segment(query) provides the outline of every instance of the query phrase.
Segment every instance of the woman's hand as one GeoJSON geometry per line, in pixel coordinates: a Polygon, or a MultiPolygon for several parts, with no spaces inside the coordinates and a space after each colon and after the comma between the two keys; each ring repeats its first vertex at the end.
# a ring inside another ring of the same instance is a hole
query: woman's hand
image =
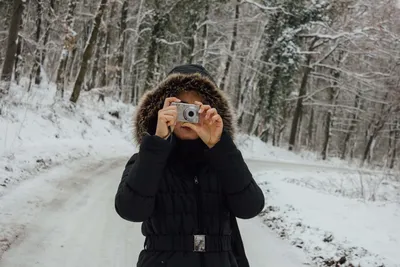
{"type": "Polygon", "coordinates": [[[168,138],[170,134],[169,126],[170,127],[172,127],[171,132],[172,132],[175,125],[176,125],[177,115],[177,107],[175,106],[171,106],[172,101],[173,102],[181,102],[181,100],[175,97],[169,97],[171,98],[166,98],[164,104],[163,109],[159,110],[158,115],[157,126],[156,131],[156,135],[164,139],[168,138]]]}
{"type": "Polygon", "coordinates": [[[198,124],[186,123],[182,124],[188,127],[195,131],[205,144],[210,148],[214,147],[219,141],[221,137],[223,128],[223,122],[221,117],[218,113],[216,109],[208,105],[204,105],[200,102],[196,101],[195,104],[201,106],[199,111],[200,115],[200,121],[198,124]]]}

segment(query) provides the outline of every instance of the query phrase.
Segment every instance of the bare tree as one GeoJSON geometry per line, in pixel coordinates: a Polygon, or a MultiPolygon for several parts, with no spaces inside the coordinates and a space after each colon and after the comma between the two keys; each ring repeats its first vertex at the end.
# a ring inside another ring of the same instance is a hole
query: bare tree
{"type": "Polygon", "coordinates": [[[35,39],[36,45],[35,54],[35,58],[30,75],[30,81],[28,87],[28,91],[30,91],[33,77],[35,77],[35,85],[39,85],[41,81],[40,75],[41,71],[40,72],[41,66],[41,56],[40,41],[42,24],[43,8],[43,4],[42,0],[37,0],[37,11],[36,28],[35,39]]]}
{"type": "Polygon", "coordinates": [[[232,62],[233,54],[235,53],[236,41],[237,43],[238,26],[240,15],[240,0],[237,0],[237,2],[235,8],[235,16],[233,29],[231,43],[230,48],[223,75],[221,82],[219,86],[222,90],[226,90],[226,83],[229,73],[232,62]]]}
{"type": "Polygon", "coordinates": [[[117,86],[119,94],[119,98],[121,99],[123,91],[123,66],[125,50],[126,33],[128,12],[128,2],[129,1],[125,0],[122,5],[121,12],[120,30],[119,33],[119,44],[117,52],[116,61],[116,72],[117,86]]]}
{"type": "Polygon", "coordinates": [[[57,73],[56,81],[57,87],[57,93],[60,98],[63,98],[64,94],[65,78],[65,72],[67,61],[68,61],[69,53],[74,47],[76,42],[76,37],[77,33],[73,30],[74,24],[75,14],[75,10],[79,0],[70,0],[68,6],[68,12],[65,21],[65,31],[64,44],[63,49],[61,53],[60,61],[57,73]]]}
{"type": "Polygon", "coordinates": [[[78,74],[77,78],[74,85],[72,94],[70,98],[70,102],[76,103],[79,97],[82,85],[83,85],[86,72],[88,68],[89,61],[91,60],[94,46],[95,46],[102,18],[106,8],[108,0],[101,0],[94,21],[93,29],[91,33],[90,37],[84,51],[81,65],[78,74]]]}
{"type": "Polygon", "coordinates": [[[15,55],[17,51],[17,45],[16,41],[18,36],[21,19],[24,8],[24,1],[20,0],[14,0],[13,9],[10,26],[9,25],[8,38],[7,49],[3,66],[0,81],[1,82],[0,87],[0,99],[3,95],[8,93],[12,76],[13,68],[15,59],[15,55]]]}

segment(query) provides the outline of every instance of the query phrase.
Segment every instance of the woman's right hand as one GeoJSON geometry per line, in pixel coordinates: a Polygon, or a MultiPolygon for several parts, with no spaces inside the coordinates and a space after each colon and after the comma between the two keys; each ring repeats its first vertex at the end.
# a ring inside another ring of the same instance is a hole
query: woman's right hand
{"type": "MultiPolygon", "coordinates": [[[[170,97],[165,99],[164,105],[162,109],[158,111],[158,117],[157,124],[156,135],[164,139],[168,138],[170,134],[169,127],[173,128],[176,124],[177,116],[177,107],[175,106],[171,106],[172,101],[173,102],[181,102],[181,100],[175,97],[170,97]]],[[[172,133],[173,129],[171,129],[172,133]]]]}

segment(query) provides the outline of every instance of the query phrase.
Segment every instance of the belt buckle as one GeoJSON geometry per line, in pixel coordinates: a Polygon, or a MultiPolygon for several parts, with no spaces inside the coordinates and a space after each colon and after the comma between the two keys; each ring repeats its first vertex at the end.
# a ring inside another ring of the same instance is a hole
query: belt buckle
{"type": "Polygon", "coordinates": [[[206,252],[206,245],[205,241],[206,237],[205,235],[194,235],[194,252],[206,252]]]}

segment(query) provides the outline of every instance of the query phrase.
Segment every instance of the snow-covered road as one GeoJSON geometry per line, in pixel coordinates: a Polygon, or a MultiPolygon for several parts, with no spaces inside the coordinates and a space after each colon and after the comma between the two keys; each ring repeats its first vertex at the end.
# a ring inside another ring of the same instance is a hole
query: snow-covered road
{"type": "MultiPolygon", "coordinates": [[[[144,239],[140,232],[140,224],[129,223],[119,218],[114,209],[114,197],[126,159],[119,158],[112,161],[105,161],[95,163],[85,162],[66,167],[59,167],[38,178],[33,179],[22,184],[12,192],[0,198],[0,230],[5,232],[0,238],[0,249],[8,246],[7,243],[16,232],[19,237],[2,256],[0,251],[0,267],[30,267],[34,266],[47,267],[107,267],[111,266],[120,267],[135,266],[138,254],[142,248],[144,239]],[[10,231],[8,237],[5,230],[10,231]]],[[[302,266],[307,261],[302,251],[282,240],[261,223],[260,219],[256,218],[248,221],[239,221],[251,267],[277,266],[294,267],[302,266]]],[[[249,165],[254,173],[262,171],[271,164],[259,161],[248,161],[249,165]]]]}

